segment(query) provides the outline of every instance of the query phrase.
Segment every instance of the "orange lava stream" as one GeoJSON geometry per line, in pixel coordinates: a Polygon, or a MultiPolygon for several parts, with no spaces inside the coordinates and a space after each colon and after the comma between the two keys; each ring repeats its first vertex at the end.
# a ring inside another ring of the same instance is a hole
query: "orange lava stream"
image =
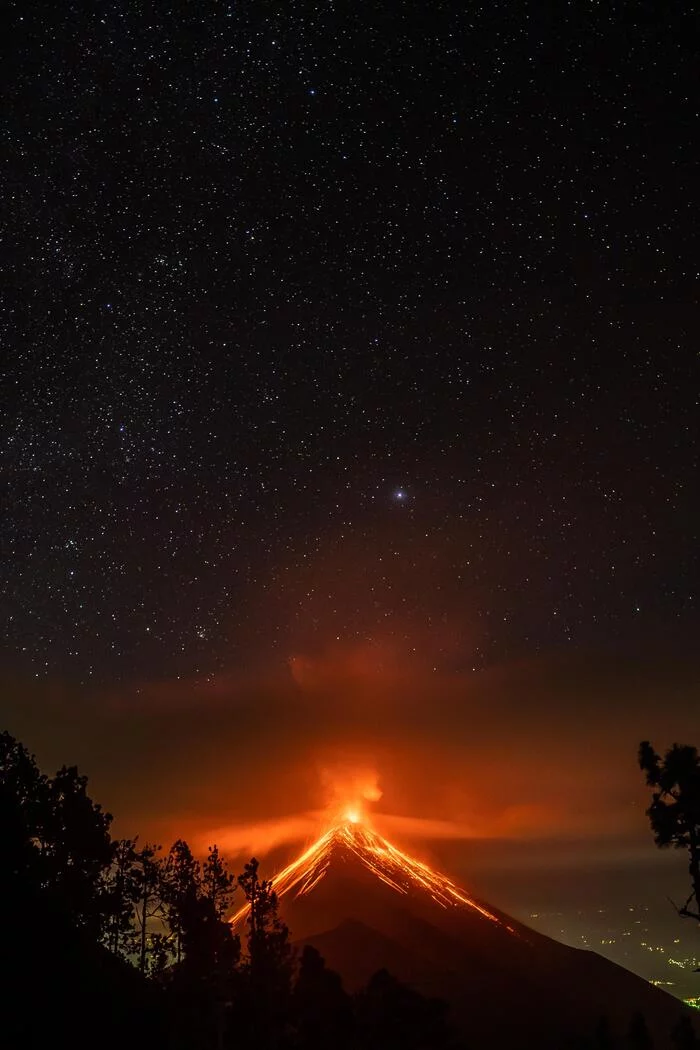
{"type": "MultiPolygon", "coordinates": [[[[294,897],[307,895],[325,877],[335,851],[349,851],[380,879],[398,893],[407,894],[413,889],[422,888],[442,907],[467,907],[475,910],[487,919],[512,931],[494,914],[453,883],[450,879],[400,850],[370,828],[354,810],[347,812],[339,822],[334,824],[298,857],[273,877],[272,886],[278,897],[294,891],[294,897]]],[[[236,926],[248,912],[248,905],[244,905],[228,920],[236,926]]]]}

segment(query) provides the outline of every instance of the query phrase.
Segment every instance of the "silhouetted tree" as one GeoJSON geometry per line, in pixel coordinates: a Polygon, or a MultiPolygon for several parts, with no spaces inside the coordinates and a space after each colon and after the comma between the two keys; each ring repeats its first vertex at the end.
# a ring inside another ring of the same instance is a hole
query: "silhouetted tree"
{"type": "Polygon", "coordinates": [[[111,954],[99,940],[117,936],[108,919],[115,911],[110,896],[111,874],[118,846],[109,837],[110,817],[87,797],[87,781],[73,768],[63,767],[52,780],[40,773],[26,749],[7,733],[0,733],[0,921],[3,967],[0,1043],[3,1047],[33,1049],[67,1044],[77,1050],[98,1044],[105,1050],[122,1050],[135,1025],[146,1043],[156,1045],[160,1037],[160,1003],[149,984],[127,963],[111,954]]]}
{"type": "Polygon", "coordinates": [[[674,847],[688,852],[691,892],[683,906],[677,908],[679,915],[700,921],[700,757],[696,748],[674,744],[667,752],[663,761],[647,740],[640,744],[638,757],[640,767],[646,775],[646,783],[653,788],[652,802],[647,812],[658,848],[674,847]]]}
{"type": "Polygon", "coordinates": [[[111,867],[103,886],[103,907],[106,914],[106,924],[104,942],[114,954],[130,957],[134,950],[134,930],[133,926],[134,910],[140,891],[140,887],[136,869],[136,840],[119,840],[115,844],[111,867]]]}
{"type": "Polygon", "coordinates": [[[99,804],[93,803],[87,793],[87,778],[79,774],[77,768],[63,766],[48,783],[47,801],[48,807],[40,838],[40,847],[45,873],[53,895],[77,925],[88,927],[98,935],[104,924],[101,893],[104,875],[112,863],[115,847],[109,832],[113,816],[104,812],[99,804]]]}
{"type": "Polygon", "coordinates": [[[292,994],[291,1005],[291,1019],[295,1031],[297,1044],[307,1050],[324,1050],[328,1047],[339,1048],[351,1046],[354,1033],[354,1022],[352,1001],[343,988],[340,976],[326,967],[324,960],[318,951],[307,944],[302,952],[298,971],[292,994]]]}
{"type": "Polygon", "coordinates": [[[162,872],[162,890],[166,906],[166,914],[172,937],[175,960],[178,964],[182,957],[183,928],[187,921],[187,913],[194,912],[197,899],[200,893],[201,877],[201,868],[199,863],[193,856],[187,843],[179,839],[172,845],[162,872]]]}
{"type": "Polygon", "coordinates": [[[0,737],[0,819],[2,823],[2,862],[0,866],[1,903],[9,904],[14,901],[13,907],[17,909],[17,894],[24,896],[39,892],[42,882],[38,837],[43,828],[47,807],[48,781],[40,772],[33,757],[26,748],[7,732],[1,732],[0,737]]]}
{"type": "Polygon", "coordinates": [[[252,974],[269,975],[288,985],[291,978],[293,963],[293,953],[289,939],[289,930],[279,917],[277,897],[270,881],[258,879],[259,863],[254,857],[245,867],[238,881],[249,906],[247,923],[249,928],[247,946],[248,963],[252,974]]]}
{"type": "Polygon", "coordinates": [[[191,1050],[195,1047],[217,1047],[221,1045],[231,1011],[240,998],[241,980],[238,970],[240,959],[240,942],[228,923],[217,915],[211,897],[200,894],[188,900],[188,905],[182,913],[182,955],[180,963],[174,964],[169,991],[172,1017],[175,1023],[176,1046],[184,1046],[191,1050]]]}
{"type": "Polygon", "coordinates": [[[249,905],[247,949],[243,962],[243,972],[246,979],[246,1002],[248,1023],[266,1048],[282,1046],[287,1034],[294,956],[288,929],[279,917],[277,898],[269,881],[259,879],[257,859],[253,858],[245,867],[238,881],[249,905]]]}
{"type": "Polygon", "coordinates": [[[75,767],[62,767],[51,780],[39,772],[33,756],[6,731],[0,734],[0,783],[2,787],[2,805],[13,833],[13,850],[18,851],[14,864],[23,870],[25,889],[42,895],[64,911],[71,922],[98,935],[104,925],[103,896],[104,880],[112,862],[115,846],[110,837],[111,816],[91,800],[87,793],[87,778],[80,775],[75,767]]]}
{"type": "MultiPolygon", "coordinates": [[[[146,843],[141,849],[134,851],[134,862],[132,870],[134,879],[134,917],[137,943],[138,965],[141,973],[146,973],[150,940],[154,930],[154,920],[161,927],[165,918],[165,902],[163,898],[163,885],[162,881],[163,865],[158,855],[162,847],[146,843]]],[[[160,933],[159,928],[155,932],[160,933]]]]}
{"type": "Polygon", "coordinates": [[[202,866],[201,884],[203,893],[211,900],[214,911],[218,918],[223,920],[231,909],[235,886],[235,877],[229,872],[226,862],[219,852],[218,847],[216,845],[208,847],[208,855],[202,866]]]}
{"type": "Polygon", "coordinates": [[[23,809],[27,827],[36,830],[41,826],[41,816],[46,804],[47,779],[38,769],[35,759],[22,744],[6,731],[1,731],[0,736],[0,782],[9,795],[16,799],[23,809]]]}
{"type": "Polygon", "coordinates": [[[447,1019],[448,1006],[440,1000],[427,998],[393,978],[386,970],[381,970],[370,979],[366,988],[355,997],[357,1025],[360,1045],[368,1050],[436,1050],[454,1045],[447,1019]]]}
{"type": "Polygon", "coordinates": [[[231,906],[235,888],[235,881],[217,847],[209,847],[207,858],[202,865],[198,896],[184,918],[183,933],[184,962],[178,975],[178,988],[184,983],[186,987],[185,998],[195,1007],[200,1041],[204,1038],[204,1026],[211,1033],[202,1045],[222,1047],[233,1010],[241,995],[241,978],[239,972],[241,953],[240,939],[226,919],[231,906]]]}
{"type": "Polygon", "coordinates": [[[160,981],[164,980],[170,967],[172,956],[172,939],[168,932],[162,931],[151,931],[148,936],[147,964],[146,962],[148,975],[160,981]]]}

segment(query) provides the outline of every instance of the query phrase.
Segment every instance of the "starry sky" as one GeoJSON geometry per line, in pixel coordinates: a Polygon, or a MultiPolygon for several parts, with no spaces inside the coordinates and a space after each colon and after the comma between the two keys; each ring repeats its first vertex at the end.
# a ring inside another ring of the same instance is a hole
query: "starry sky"
{"type": "Polygon", "coordinates": [[[6,121],[3,487],[4,659],[31,674],[109,680],[153,673],[211,674],[257,650],[283,653],[318,630],[352,639],[389,631],[407,639],[415,621],[452,635],[449,657],[480,665],[516,651],[582,643],[694,620],[698,521],[690,509],[697,441],[695,349],[697,169],[693,167],[695,80],[690,12],[644,4],[587,5],[546,13],[535,4],[377,4],[361,12],[352,4],[160,4],[158,16],[130,2],[101,7],[14,4],[6,121]]]}
{"type": "Polygon", "coordinates": [[[6,722],[50,766],[79,760],[108,807],[159,836],[304,811],[319,805],[318,769],[344,747],[380,773],[388,812],[459,822],[481,834],[647,834],[634,751],[643,735],[690,740],[696,728],[698,369],[697,17],[684,3],[286,3],[39,4],[31,0],[9,6],[3,137],[2,457],[0,695],[6,722]],[[240,780],[260,775],[255,802],[241,797],[240,780]],[[488,805],[468,784],[489,782],[488,805]],[[587,755],[609,762],[602,780],[587,755]]]}
{"type": "Polygon", "coordinates": [[[389,3],[122,3],[10,4],[4,116],[2,539],[3,666],[20,675],[80,683],[211,676],[252,661],[285,661],[295,652],[340,639],[360,644],[379,636],[415,653],[417,636],[432,665],[470,668],[544,651],[691,632],[697,621],[697,514],[692,505],[697,459],[697,216],[695,15],[687,4],[389,3]]]}

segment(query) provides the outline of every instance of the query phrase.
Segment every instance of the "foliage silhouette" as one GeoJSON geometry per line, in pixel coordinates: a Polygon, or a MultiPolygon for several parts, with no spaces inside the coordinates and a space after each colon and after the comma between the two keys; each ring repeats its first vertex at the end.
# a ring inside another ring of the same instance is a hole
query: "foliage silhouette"
{"type": "Polygon", "coordinates": [[[34,759],[22,745],[5,731],[0,736],[0,772],[3,812],[12,836],[7,848],[15,852],[14,872],[22,871],[24,888],[41,894],[64,912],[69,921],[97,933],[102,929],[105,919],[104,877],[112,862],[116,847],[109,834],[112,817],[90,799],[87,793],[87,778],[80,776],[75,767],[62,767],[52,779],[40,773],[34,759]]]}
{"type": "Polygon", "coordinates": [[[174,924],[179,939],[167,989],[170,1019],[172,1023],[172,1045],[176,1047],[219,1046],[223,1043],[228,1018],[235,1004],[240,998],[240,941],[224,918],[232,898],[233,878],[217,850],[211,849],[203,867],[191,855],[186,843],[178,842],[170,852],[176,856],[181,867],[174,882],[180,891],[172,898],[172,879],[168,890],[170,903],[168,914],[172,929],[174,924]]]}
{"type": "Polygon", "coordinates": [[[102,876],[112,863],[115,847],[109,833],[112,817],[90,799],[87,793],[87,778],[79,775],[77,768],[63,766],[47,784],[47,806],[40,843],[42,859],[53,893],[76,924],[86,926],[99,933],[104,922],[102,887],[102,876]]]}
{"type": "Polygon", "coordinates": [[[213,845],[208,848],[208,855],[202,867],[202,886],[204,894],[211,901],[213,910],[219,920],[223,920],[231,910],[236,883],[234,876],[229,871],[226,861],[221,855],[217,846],[213,845]]]}
{"type": "Polygon", "coordinates": [[[447,1005],[439,1000],[426,998],[414,990],[398,981],[385,970],[381,970],[369,980],[367,987],[356,996],[356,1015],[358,1028],[361,1035],[361,1045],[369,1050],[434,1050],[454,1046],[452,1034],[447,1021],[447,1005]]]}
{"type": "Polygon", "coordinates": [[[115,954],[127,958],[134,952],[134,932],[133,925],[134,907],[138,894],[138,883],[136,875],[136,840],[121,840],[115,844],[111,867],[104,879],[102,892],[106,919],[104,935],[104,943],[115,954]]]}
{"type": "Polygon", "coordinates": [[[323,1050],[327,1047],[333,1047],[337,1050],[352,1046],[355,1040],[356,1028],[352,998],[344,991],[340,975],[327,968],[319,951],[307,944],[301,953],[298,972],[292,993],[291,1014],[298,1042],[308,1050],[323,1050]]]}
{"type": "Polygon", "coordinates": [[[187,843],[179,839],[171,847],[167,860],[162,871],[162,890],[166,905],[166,913],[172,936],[175,961],[180,964],[182,957],[183,928],[187,914],[193,910],[195,901],[198,897],[201,878],[200,864],[195,860],[187,843]]]}
{"type": "Polygon", "coordinates": [[[254,1031],[264,1047],[282,1046],[287,1036],[287,1032],[295,958],[289,937],[289,930],[279,917],[277,897],[268,881],[259,879],[259,863],[254,857],[245,867],[238,881],[249,906],[247,921],[248,930],[246,948],[243,958],[243,974],[245,978],[245,1010],[248,1028],[254,1031]]]}
{"type": "Polygon", "coordinates": [[[7,733],[0,735],[0,925],[4,966],[0,994],[0,1040],[3,1047],[31,1050],[68,1042],[76,1050],[95,1046],[98,1031],[100,1048],[122,1050],[137,1027],[146,1042],[158,1042],[162,1035],[160,1007],[157,994],[132,967],[99,943],[110,906],[104,883],[114,854],[109,836],[110,818],[88,799],[85,781],[72,769],[63,768],[53,781],[39,773],[32,755],[7,733]]]}
{"type": "Polygon", "coordinates": [[[647,740],[639,745],[638,759],[640,768],[646,775],[646,782],[653,789],[652,802],[647,811],[656,844],[660,848],[672,847],[688,851],[691,892],[684,904],[677,908],[679,915],[700,921],[700,757],[695,747],[673,744],[662,760],[647,740]]]}
{"type": "Polygon", "coordinates": [[[164,892],[163,861],[158,855],[162,847],[152,844],[145,844],[141,849],[135,850],[132,871],[134,894],[134,905],[133,910],[139,970],[143,975],[149,968],[149,947],[153,945],[156,958],[152,969],[159,973],[161,968],[163,945],[160,939],[160,929],[153,930],[154,919],[158,927],[162,926],[165,918],[167,907],[166,897],[164,892]]]}

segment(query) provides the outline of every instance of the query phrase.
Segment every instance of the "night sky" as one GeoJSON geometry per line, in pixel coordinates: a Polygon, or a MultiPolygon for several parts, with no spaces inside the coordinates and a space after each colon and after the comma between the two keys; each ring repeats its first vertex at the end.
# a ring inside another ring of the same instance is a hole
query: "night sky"
{"type": "Polygon", "coordinates": [[[638,741],[700,743],[698,672],[698,220],[697,17],[689,3],[348,2],[22,3],[9,4],[3,114],[1,551],[0,722],[27,744],[47,771],[75,761],[90,778],[91,794],[117,816],[115,831],[167,843],[184,834],[197,850],[215,840],[234,857],[291,855],[339,784],[365,774],[383,795],[372,808],[380,829],[524,919],[551,901],[558,936],[561,895],[576,916],[595,891],[594,911],[631,893],[669,929],[667,894],[684,894],[683,858],[657,858],[644,813],[647,793],[635,761],[638,741]]]}
{"type": "Polygon", "coordinates": [[[470,669],[545,652],[691,634],[697,622],[697,330],[698,224],[696,17],[688,4],[393,3],[125,3],[10,4],[4,114],[2,533],[3,667],[26,678],[113,684],[153,678],[209,678],[246,664],[285,662],[297,651],[382,639],[438,668],[470,669]]]}
{"type": "Polygon", "coordinates": [[[77,761],[97,799],[116,815],[115,831],[167,843],[184,834],[197,850],[216,840],[234,857],[290,858],[340,784],[365,776],[384,795],[371,809],[380,829],[526,921],[533,911],[556,937],[595,929],[586,916],[643,907],[677,944],[665,894],[684,895],[683,858],[656,857],[644,812],[647,794],[635,760],[638,741],[700,743],[698,675],[698,312],[697,17],[689,3],[214,3],[29,3],[9,4],[3,116],[1,551],[0,719],[50,770],[77,761]]]}

